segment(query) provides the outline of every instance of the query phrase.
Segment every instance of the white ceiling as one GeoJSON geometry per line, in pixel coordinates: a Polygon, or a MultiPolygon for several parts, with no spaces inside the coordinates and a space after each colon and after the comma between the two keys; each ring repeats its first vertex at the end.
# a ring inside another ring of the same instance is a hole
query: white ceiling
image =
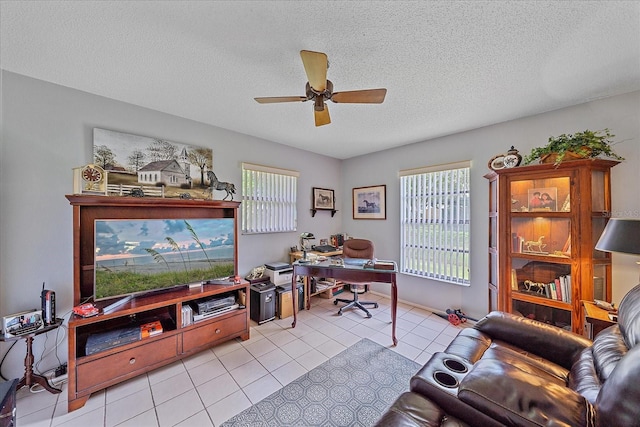
{"type": "Polygon", "coordinates": [[[428,1],[418,2],[396,1],[126,1],[78,2],[0,1],[1,45],[0,66],[6,70],[337,158],[343,159],[518,118],[640,89],[640,1],[428,1]],[[387,87],[386,101],[379,105],[329,103],[332,124],[315,128],[311,103],[257,104],[254,96],[303,96],[306,78],[298,51],[304,49],[325,52],[331,64],[327,74],[337,91],[387,87]]]}

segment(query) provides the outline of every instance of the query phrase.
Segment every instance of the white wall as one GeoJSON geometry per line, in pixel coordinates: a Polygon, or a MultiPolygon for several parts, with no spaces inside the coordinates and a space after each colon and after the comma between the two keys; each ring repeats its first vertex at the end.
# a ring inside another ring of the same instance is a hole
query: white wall
{"type": "MultiPolygon", "coordinates": [[[[503,153],[513,144],[524,155],[533,147],[544,145],[549,135],[608,127],[623,141],[615,150],[628,160],[613,169],[613,216],[640,217],[640,125],[640,92],[632,93],[347,160],[341,161],[267,141],[3,71],[0,82],[2,117],[2,137],[0,148],[0,314],[5,315],[38,306],[42,281],[57,293],[59,314],[68,313],[72,303],[72,227],[71,208],[64,195],[72,191],[72,169],[90,161],[92,156],[92,128],[97,127],[213,148],[215,170],[220,179],[241,184],[240,162],[245,161],[301,171],[298,193],[298,232],[240,237],[239,272],[244,275],[254,266],[268,261],[287,260],[288,247],[298,244],[299,232],[310,231],[320,238],[338,232],[374,240],[379,258],[399,260],[398,169],[472,159],[472,284],[465,287],[399,275],[399,298],[436,309],[461,308],[471,317],[481,317],[487,311],[487,183],[483,176],[487,171],[487,161],[496,154],[503,153]],[[351,188],[380,184],[387,185],[387,220],[352,220],[351,188]],[[312,187],[335,189],[337,214],[332,218],[328,212],[318,212],[313,219],[310,214],[312,187]]],[[[614,255],[613,300],[617,302],[639,279],[635,256],[614,255]]],[[[20,343],[9,355],[2,368],[5,376],[20,377],[23,369],[24,345],[20,343]]],[[[45,369],[57,365],[55,357],[50,354],[39,368],[45,369]]],[[[35,342],[36,361],[42,351],[43,339],[35,342]]],[[[66,361],[66,342],[59,347],[58,356],[66,361]]],[[[0,357],[8,350],[8,344],[0,342],[0,357]]],[[[376,290],[388,293],[388,285],[376,285],[376,290]]]]}
{"type": "MultiPolygon", "coordinates": [[[[72,169],[92,161],[92,133],[94,127],[147,136],[158,137],[177,142],[212,148],[214,159],[214,169],[219,179],[241,185],[241,161],[297,170],[301,172],[298,184],[298,232],[239,236],[239,273],[245,276],[253,266],[272,261],[288,261],[288,249],[299,243],[299,234],[303,231],[312,232],[319,238],[342,231],[341,216],[320,211],[313,219],[310,212],[312,187],[336,189],[336,195],[340,196],[341,164],[338,160],[143,108],[86,93],[8,72],[3,72],[1,77],[2,121],[2,139],[0,165],[0,316],[38,307],[42,283],[56,292],[59,315],[67,313],[72,309],[72,209],[65,195],[72,192],[72,169]]],[[[3,366],[3,374],[19,377],[24,367],[24,343],[20,341],[3,366]]],[[[58,365],[52,354],[42,365],[43,369],[58,365]]],[[[35,339],[36,358],[41,354],[42,339],[35,339]]],[[[66,342],[59,347],[59,358],[66,360],[66,342]]],[[[0,359],[9,345],[0,342],[0,359]]],[[[340,197],[336,209],[342,209],[340,197]]],[[[219,199],[226,193],[216,192],[219,199]]]]}
{"type": "MultiPolygon", "coordinates": [[[[472,236],[471,247],[471,284],[467,287],[403,275],[398,279],[399,299],[436,309],[460,308],[474,319],[486,314],[488,303],[487,281],[488,273],[488,184],[483,175],[489,171],[487,163],[494,155],[506,152],[512,144],[525,156],[532,148],[545,145],[549,136],[608,127],[616,136],[615,151],[627,160],[612,169],[612,185],[613,217],[640,217],[640,91],[520,119],[376,153],[349,159],[343,162],[343,195],[342,206],[351,206],[350,188],[355,187],[386,184],[387,188],[387,221],[353,220],[350,211],[343,214],[343,226],[351,235],[372,239],[376,244],[376,254],[378,258],[399,260],[399,170],[471,159],[472,236]]],[[[637,283],[640,270],[635,263],[638,257],[614,254],[613,279],[613,301],[618,302],[627,291],[637,283]]],[[[375,285],[374,290],[386,292],[385,285],[375,285]]]]}

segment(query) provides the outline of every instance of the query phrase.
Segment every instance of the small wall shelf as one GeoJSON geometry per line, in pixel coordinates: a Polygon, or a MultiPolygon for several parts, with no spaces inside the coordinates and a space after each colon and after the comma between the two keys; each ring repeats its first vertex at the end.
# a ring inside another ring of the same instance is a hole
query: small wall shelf
{"type": "MultiPolygon", "coordinates": [[[[334,217],[335,213],[339,211],[338,210],[332,209],[331,210],[325,209],[321,209],[322,210],[326,210],[331,212],[331,217],[334,217]]],[[[312,217],[315,217],[316,212],[320,209],[311,209],[312,217]]]]}

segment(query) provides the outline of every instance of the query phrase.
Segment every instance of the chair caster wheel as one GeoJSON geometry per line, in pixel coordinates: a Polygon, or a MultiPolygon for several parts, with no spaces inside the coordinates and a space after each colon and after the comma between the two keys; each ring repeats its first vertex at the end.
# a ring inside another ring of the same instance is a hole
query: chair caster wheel
{"type": "Polygon", "coordinates": [[[340,310],[337,314],[340,316],[342,316],[342,312],[340,310]]]}
{"type": "Polygon", "coordinates": [[[335,300],[333,301],[334,305],[336,305],[337,307],[338,302],[339,301],[335,300]]]}
{"type": "Polygon", "coordinates": [[[374,308],[378,308],[378,304],[376,303],[374,306],[374,308]]]}
{"type": "Polygon", "coordinates": [[[371,314],[367,314],[367,318],[372,318],[372,315],[371,314]]]}

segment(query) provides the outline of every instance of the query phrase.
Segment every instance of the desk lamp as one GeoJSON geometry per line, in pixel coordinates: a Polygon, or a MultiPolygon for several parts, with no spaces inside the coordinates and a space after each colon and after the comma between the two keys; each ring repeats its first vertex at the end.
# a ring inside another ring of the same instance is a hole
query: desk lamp
{"type": "Polygon", "coordinates": [[[609,252],[616,252],[628,254],[640,254],[640,219],[621,219],[613,218],[608,221],[602,234],[595,247],[598,250],[609,252]]]}
{"type": "Polygon", "coordinates": [[[307,244],[309,240],[314,240],[315,236],[311,233],[307,232],[305,232],[300,235],[300,242],[303,253],[302,263],[303,262],[307,262],[307,244]]]}

